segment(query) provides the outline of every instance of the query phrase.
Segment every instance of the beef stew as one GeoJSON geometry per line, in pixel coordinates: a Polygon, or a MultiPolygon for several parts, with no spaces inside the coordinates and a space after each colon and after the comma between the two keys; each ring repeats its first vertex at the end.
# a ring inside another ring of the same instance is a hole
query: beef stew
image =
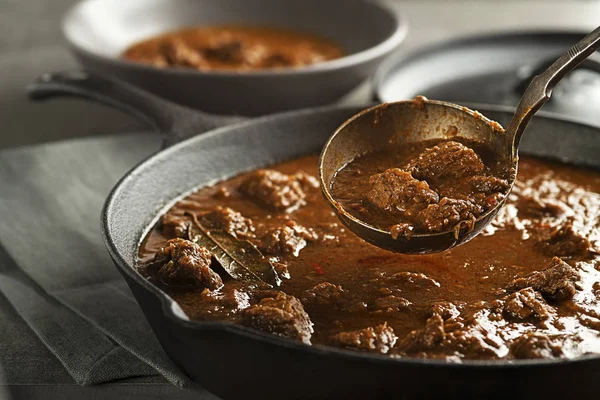
{"type": "Polygon", "coordinates": [[[461,229],[472,230],[476,219],[502,202],[510,189],[509,180],[510,171],[501,171],[494,160],[491,151],[461,138],[456,137],[451,140],[420,141],[404,147],[402,151],[392,150],[370,152],[358,157],[337,172],[331,185],[331,194],[341,207],[362,221],[381,229],[390,231],[394,239],[402,236],[408,239],[415,233],[435,233],[454,230],[457,237],[461,229]]]}
{"type": "Polygon", "coordinates": [[[342,57],[344,53],[340,47],[321,37],[282,29],[244,26],[203,26],[205,27],[188,28],[168,33],[136,43],[124,51],[122,57],[129,60],[158,67],[174,67],[200,70],[204,71],[217,70],[242,71],[301,67],[342,57]]]}
{"type": "Polygon", "coordinates": [[[597,253],[600,211],[600,173],[529,157],[522,158],[517,182],[502,211],[485,232],[466,244],[442,253],[416,256],[391,253],[367,244],[341,226],[314,183],[318,158],[310,156],[277,165],[265,170],[252,171],[203,189],[181,200],[166,212],[144,240],[139,251],[139,271],[174,298],[189,317],[196,320],[233,322],[306,343],[327,345],[397,357],[439,358],[454,361],[465,359],[572,358],[589,353],[600,353],[600,265],[597,253]],[[185,213],[192,213],[212,229],[223,230],[242,240],[250,241],[272,262],[283,281],[280,289],[266,288],[258,282],[234,281],[219,273],[219,264],[189,243],[190,220],[185,213]],[[207,265],[220,276],[223,285],[205,269],[207,265]],[[178,278],[189,276],[187,284],[178,278]]]}

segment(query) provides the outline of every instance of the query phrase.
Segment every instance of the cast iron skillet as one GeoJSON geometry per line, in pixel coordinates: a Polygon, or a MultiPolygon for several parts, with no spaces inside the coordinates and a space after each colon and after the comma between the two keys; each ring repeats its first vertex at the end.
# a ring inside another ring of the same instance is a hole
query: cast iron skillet
{"type": "MultiPolygon", "coordinates": [[[[334,107],[311,109],[270,116],[215,129],[198,136],[193,136],[226,121],[166,102],[128,85],[78,72],[47,75],[30,87],[30,97],[37,99],[69,94],[89,98],[147,118],[170,137],[192,136],[152,156],[131,170],[110,193],[102,213],[102,227],[106,245],[115,265],[122,273],[165,351],[184,372],[206,389],[226,399],[351,398],[464,398],[568,396],[572,398],[587,398],[600,391],[600,355],[587,356],[574,360],[536,360],[513,362],[490,362],[466,361],[461,364],[432,360],[396,359],[321,346],[310,346],[236,325],[220,322],[196,322],[188,320],[177,304],[164,293],[140,276],[134,269],[139,242],[155,221],[157,216],[177,199],[198,188],[249,170],[307,154],[316,154],[336,127],[360,109],[355,107],[334,107]]],[[[535,117],[523,139],[522,153],[559,158],[578,164],[600,168],[600,131],[572,120],[553,118],[543,113],[535,117]]],[[[485,107],[479,109],[487,116],[506,125],[512,113],[511,109],[485,107]]]]}
{"type": "MultiPolygon", "coordinates": [[[[542,72],[574,43],[586,35],[586,31],[526,31],[516,32],[512,31],[470,36],[449,40],[418,48],[410,52],[399,52],[382,63],[373,78],[374,91],[378,102],[388,102],[410,99],[419,94],[429,98],[461,104],[471,102],[516,106],[532,78],[542,72]]],[[[574,71],[557,84],[548,103],[540,109],[569,118],[574,116],[592,126],[600,126],[597,111],[600,106],[600,53],[596,53],[585,61],[574,71]]]]}

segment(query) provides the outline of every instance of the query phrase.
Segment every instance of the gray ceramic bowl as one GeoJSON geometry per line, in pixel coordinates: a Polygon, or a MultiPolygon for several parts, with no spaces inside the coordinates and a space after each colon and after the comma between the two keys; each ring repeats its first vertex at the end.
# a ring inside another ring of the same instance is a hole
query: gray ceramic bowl
{"type": "Polygon", "coordinates": [[[407,26],[403,18],[390,8],[377,1],[362,0],[95,0],[88,0],[79,3],[70,9],[63,20],[63,32],[75,55],[85,68],[125,80],[173,101],[210,112],[255,115],[330,103],[345,95],[373,73],[382,59],[398,47],[406,35],[407,26]],[[340,44],[349,55],[342,58],[302,68],[251,72],[205,72],[181,69],[161,69],[119,59],[119,55],[130,45],[138,41],[179,27],[223,23],[240,23],[283,27],[322,35],[340,44]]]}

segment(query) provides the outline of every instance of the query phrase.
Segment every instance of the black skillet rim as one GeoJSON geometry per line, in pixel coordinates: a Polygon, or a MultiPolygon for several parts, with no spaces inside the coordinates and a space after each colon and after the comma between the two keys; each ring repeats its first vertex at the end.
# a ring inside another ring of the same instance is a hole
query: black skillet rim
{"type": "MultiPolygon", "coordinates": [[[[206,137],[218,135],[234,127],[239,128],[270,121],[274,121],[311,114],[344,109],[351,110],[360,110],[361,106],[337,106],[333,105],[286,112],[262,117],[216,129],[184,140],[166,149],[147,157],[127,172],[112,188],[101,211],[101,232],[106,247],[116,267],[138,284],[149,291],[160,300],[163,315],[185,328],[206,331],[224,331],[285,348],[312,353],[319,356],[328,356],[332,355],[345,359],[373,363],[393,363],[444,368],[467,369],[475,367],[493,369],[521,369],[527,367],[540,367],[556,365],[580,363],[595,359],[600,359],[600,354],[588,354],[570,359],[491,360],[463,360],[456,362],[434,359],[423,359],[404,357],[392,357],[384,355],[365,353],[322,345],[308,345],[297,341],[228,322],[185,320],[176,314],[173,306],[179,308],[178,304],[163,291],[142,277],[133,266],[129,264],[117,249],[110,232],[109,217],[123,184],[136,178],[137,172],[143,169],[157,158],[166,157],[191,142],[206,137]]],[[[537,115],[548,119],[566,121],[578,125],[588,125],[575,118],[559,118],[547,112],[538,112],[537,115]]],[[[511,112],[515,110],[508,106],[480,105],[490,111],[511,112]]],[[[164,209],[186,195],[182,194],[164,205],[164,209]]],[[[138,237],[139,243],[152,226],[148,226],[138,237]]],[[[206,186],[202,185],[193,190],[206,186]]]]}

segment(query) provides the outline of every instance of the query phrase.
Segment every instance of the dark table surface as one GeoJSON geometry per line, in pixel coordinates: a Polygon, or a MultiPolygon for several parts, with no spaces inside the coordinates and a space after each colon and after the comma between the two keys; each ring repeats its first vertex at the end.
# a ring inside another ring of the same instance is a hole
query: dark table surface
{"type": "MultiPolygon", "coordinates": [[[[28,102],[24,95],[24,87],[34,78],[47,71],[72,68],[77,66],[66,48],[59,29],[61,17],[74,0],[1,0],[0,8],[0,149],[68,139],[147,130],[147,126],[132,118],[104,107],[72,99],[58,100],[41,105],[28,102]]],[[[444,1],[440,0],[416,1],[392,0],[409,18],[410,33],[400,51],[406,51],[434,41],[476,33],[515,29],[586,29],[595,27],[600,10],[600,1],[578,1],[564,2],[560,0],[511,1],[495,0],[444,1]]],[[[2,294],[0,294],[0,374],[6,386],[0,388],[0,400],[5,396],[2,389],[6,389],[15,398],[70,398],[111,399],[116,397],[137,398],[215,398],[201,390],[184,390],[171,386],[159,377],[136,378],[92,387],[78,387],[61,364],[29,328],[2,294]]],[[[370,87],[366,83],[342,101],[348,103],[359,103],[368,99],[370,87]]],[[[132,164],[145,156],[141,153],[133,156],[132,164]]]]}

